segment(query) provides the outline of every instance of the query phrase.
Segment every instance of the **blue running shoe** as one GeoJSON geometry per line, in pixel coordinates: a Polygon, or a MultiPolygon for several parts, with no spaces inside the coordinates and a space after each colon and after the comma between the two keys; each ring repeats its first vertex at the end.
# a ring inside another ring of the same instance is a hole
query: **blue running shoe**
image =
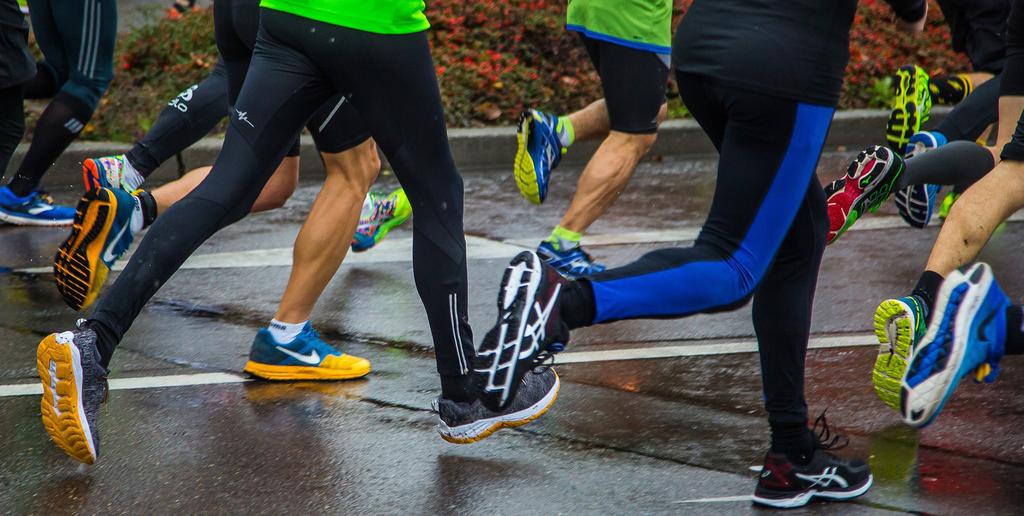
{"type": "Polygon", "coordinates": [[[570,250],[562,251],[555,249],[551,242],[543,241],[538,247],[536,252],[546,263],[555,269],[563,276],[569,279],[576,279],[604,271],[606,267],[593,261],[592,257],[578,246],[570,250]]]}
{"type": "Polygon", "coordinates": [[[16,196],[7,185],[0,188],[0,221],[16,225],[37,226],[64,226],[71,225],[75,215],[75,210],[70,207],[55,204],[54,200],[45,192],[37,190],[23,197],[16,196]]]}
{"type": "Polygon", "coordinates": [[[567,149],[563,147],[558,135],[559,120],[556,116],[533,109],[529,109],[521,115],[517,132],[518,145],[514,167],[514,174],[517,185],[521,193],[526,199],[535,204],[541,204],[546,198],[551,171],[556,168],[567,149]]]}
{"type": "MultiPolygon", "coordinates": [[[[919,184],[909,186],[893,195],[899,213],[908,224],[916,228],[923,228],[928,225],[934,212],[938,194],[941,189],[941,185],[927,184],[919,184]]],[[[941,132],[921,131],[913,134],[905,148],[906,159],[919,155],[947,144],[946,138],[941,132]]]]}
{"type": "Polygon", "coordinates": [[[266,328],[259,330],[252,345],[249,359],[244,368],[245,372],[266,380],[340,380],[360,378],[370,373],[370,364],[368,360],[339,352],[323,340],[308,321],[293,343],[279,344],[266,328]]]}
{"type": "Polygon", "coordinates": [[[983,263],[977,263],[960,271],[955,271],[943,282],[927,333],[911,355],[909,366],[902,382],[900,409],[906,423],[915,427],[924,427],[934,421],[962,378],[974,372],[977,380],[992,383],[999,373],[998,364],[1003,355],[1006,336],[1006,310],[1010,302],[996,282],[989,266],[983,263]]]}
{"type": "Polygon", "coordinates": [[[142,229],[143,221],[141,204],[137,197],[118,188],[99,188],[85,193],[79,202],[75,213],[71,233],[59,247],[54,260],[54,274],[58,289],[67,304],[75,310],[81,310],[91,305],[98,295],[114,263],[127,252],[136,234],[142,229]]]}

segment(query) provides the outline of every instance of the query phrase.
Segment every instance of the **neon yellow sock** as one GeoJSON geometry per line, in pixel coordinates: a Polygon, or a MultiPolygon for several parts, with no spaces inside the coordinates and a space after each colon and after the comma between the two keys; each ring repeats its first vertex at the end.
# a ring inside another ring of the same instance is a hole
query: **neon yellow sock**
{"type": "Polygon", "coordinates": [[[563,148],[567,148],[573,144],[575,139],[574,128],[568,116],[558,117],[558,122],[556,125],[556,130],[563,148]]]}
{"type": "Polygon", "coordinates": [[[561,251],[570,250],[580,246],[581,234],[564,228],[559,225],[555,227],[551,234],[546,241],[552,244],[556,250],[561,251]]]}

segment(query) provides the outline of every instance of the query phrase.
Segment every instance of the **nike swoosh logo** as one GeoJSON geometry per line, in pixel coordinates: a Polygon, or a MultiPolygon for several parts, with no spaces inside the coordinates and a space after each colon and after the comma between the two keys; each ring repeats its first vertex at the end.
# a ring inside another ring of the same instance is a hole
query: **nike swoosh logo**
{"type": "Polygon", "coordinates": [[[319,365],[320,359],[318,352],[314,350],[308,355],[304,355],[290,350],[281,346],[276,346],[276,349],[301,362],[312,365],[319,365]]]}
{"type": "Polygon", "coordinates": [[[129,229],[130,223],[125,223],[121,229],[104,251],[102,256],[102,260],[106,262],[111,263],[117,259],[113,252],[113,250],[126,231],[129,229]]]}

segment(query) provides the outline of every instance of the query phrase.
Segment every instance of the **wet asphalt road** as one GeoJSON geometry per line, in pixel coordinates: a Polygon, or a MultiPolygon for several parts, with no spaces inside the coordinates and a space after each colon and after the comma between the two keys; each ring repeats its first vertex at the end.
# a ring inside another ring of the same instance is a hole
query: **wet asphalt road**
{"type": "MultiPolygon", "coordinates": [[[[335,344],[373,361],[374,371],[366,380],[338,383],[232,383],[113,391],[99,418],[104,443],[97,466],[76,465],[49,443],[38,420],[38,395],[0,396],[0,513],[177,512],[262,513],[297,512],[354,513],[717,513],[757,512],[747,500],[767,442],[756,353],[706,354],[642,360],[582,361],[556,366],[564,382],[558,401],[546,416],[520,430],[503,431],[476,445],[453,446],[438,439],[428,405],[437,388],[427,326],[414,289],[407,251],[409,228],[401,228],[380,247],[342,267],[319,304],[313,322],[335,344]]],[[[841,454],[870,458],[876,486],[855,504],[811,504],[804,512],[1018,513],[1024,498],[1024,398],[1018,395],[1024,376],[1024,361],[1007,357],[1001,380],[992,386],[964,385],[932,428],[912,432],[872,395],[869,376],[875,352],[867,335],[876,302],[911,288],[938,229],[918,230],[884,223],[885,229],[852,231],[826,252],[816,300],[813,335],[816,340],[843,339],[844,347],[811,350],[808,357],[808,397],[813,415],[827,408],[829,420],[850,436],[851,446],[841,454]]],[[[305,181],[285,209],[253,216],[217,235],[195,254],[207,257],[175,275],[141,316],[115,355],[112,378],[142,378],[241,371],[253,334],[272,316],[290,269],[281,263],[320,185],[305,181]]],[[[684,242],[689,230],[698,227],[714,186],[712,160],[645,163],[612,212],[592,229],[591,253],[610,265],[622,264],[651,249],[684,242]]],[[[494,292],[508,257],[545,235],[567,205],[577,171],[560,170],[547,204],[538,209],[520,200],[509,177],[491,172],[466,172],[467,230],[470,237],[471,318],[480,337],[494,318],[494,292]]],[[[70,329],[78,316],[63,305],[48,274],[0,273],[0,387],[34,383],[34,345],[48,332],[70,329]]],[[[748,308],[736,312],[669,321],[629,321],[575,332],[568,352],[673,348],[708,350],[724,342],[753,343],[748,308]]],[[[15,270],[46,266],[65,231],[1,226],[0,266],[15,270]]],[[[1024,226],[1011,222],[994,238],[983,255],[1013,298],[1024,293],[1020,259],[1024,226]]],[[[819,175],[837,175],[848,154],[825,156],[819,175]]],[[[888,206],[873,219],[892,222],[894,213],[888,206]]],[[[58,198],[70,201],[75,193],[57,190],[58,198]]]]}

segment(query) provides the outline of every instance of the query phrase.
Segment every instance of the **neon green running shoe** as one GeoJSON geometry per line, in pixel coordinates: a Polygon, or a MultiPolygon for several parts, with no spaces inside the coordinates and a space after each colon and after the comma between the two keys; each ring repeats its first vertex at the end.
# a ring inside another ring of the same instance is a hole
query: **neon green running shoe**
{"type": "Polygon", "coordinates": [[[356,252],[362,252],[370,249],[382,241],[389,231],[399,226],[409,219],[412,214],[411,205],[403,189],[399,188],[386,195],[382,192],[369,192],[365,198],[359,222],[351,244],[351,251],[356,252]]]}
{"type": "Polygon", "coordinates": [[[903,298],[885,300],[877,307],[874,317],[874,330],[880,344],[879,353],[874,366],[872,377],[875,392],[885,404],[896,410],[900,410],[900,401],[901,383],[907,367],[907,362],[913,348],[923,337],[927,329],[927,309],[922,299],[914,294],[903,298]]]}
{"type": "Polygon", "coordinates": [[[916,65],[907,65],[900,68],[895,75],[895,93],[892,103],[892,109],[886,128],[886,137],[889,147],[902,155],[912,135],[920,131],[922,124],[928,120],[932,103],[929,87],[930,78],[924,69],[916,65]]]}
{"type": "Polygon", "coordinates": [[[962,193],[954,192],[949,192],[944,198],[940,207],[939,213],[939,217],[944,220],[947,218],[953,205],[958,199],[962,193]]]}

